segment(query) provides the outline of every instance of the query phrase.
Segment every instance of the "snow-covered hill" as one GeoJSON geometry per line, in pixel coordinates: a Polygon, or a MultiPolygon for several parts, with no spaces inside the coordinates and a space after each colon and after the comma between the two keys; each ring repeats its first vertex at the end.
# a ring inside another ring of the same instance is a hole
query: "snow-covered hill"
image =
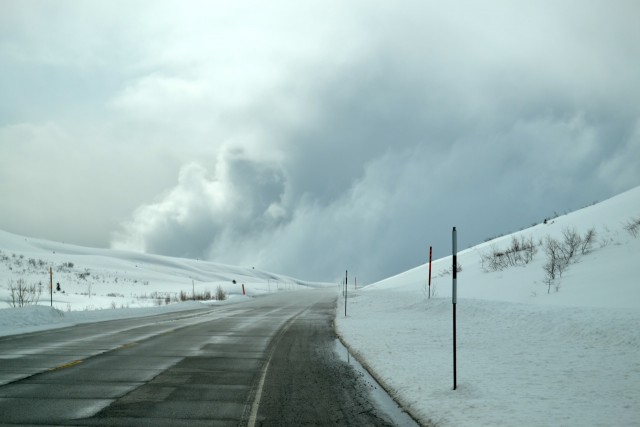
{"type": "MultiPolygon", "coordinates": [[[[510,426],[587,425],[640,425],[640,239],[625,229],[627,225],[640,219],[640,186],[604,202],[553,219],[517,233],[490,241],[460,252],[457,259],[462,269],[458,274],[458,390],[452,391],[451,257],[433,261],[432,297],[428,299],[426,291],[428,268],[426,264],[361,289],[349,289],[348,318],[340,306],[335,327],[351,349],[405,407],[422,422],[446,426],[506,425],[510,426]],[[591,245],[574,256],[562,275],[549,282],[543,267],[549,261],[544,249],[551,238],[561,243],[568,231],[584,238],[590,229],[596,232],[591,245]],[[521,242],[533,242],[534,255],[529,263],[492,271],[489,260],[507,254],[514,238],[521,242]]],[[[267,272],[200,261],[82,247],[22,237],[0,231],[0,300],[8,301],[7,283],[23,278],[26,283],[44,284],[39,306],[22,309],[0,309],[0,335],[87,321],[152,314],[160,311],[190,309],[197,303],[174,303],[179,293],[215,292],[219,285],[236,301],[242,301],[242,284],[249,295],[321,285],[267,272]],[[54,284],[60,282],[62,290],[53,294],[53,304],[58,310],[49,309],[48,268],[53,267],[54,284]]]]}
{"type": "Polygon", "coordinates": [[[193,295],[209,299],[208,303],[220,303],[212,300],[219,288],[233,301],[241,300],[244,291],[247,296],[326,285],[308,282],[248,267],[238,267],[198,260],[184,259],[122,251],[90,248],[24,237],[0,231],[0,335],[73,323],[152,314],[164,311],[194,308],[193,303],[181,302],[181,294],[189,298],[193,295]],[[15,305],[9,288],[17,286],[19,280],[27,286],[35,286],[39,293],[37,306],[20,309],[9,308],[15,305]],[[50,292],[49,267],[53,272],[53,296],[50,292]]]}
{"type": "Polygon", "coordinates": [[[432,263],[432,298],[427,298],[428,265],[424,265],[350,293],[348,300],[348,317],[338,314],[336,328],[351,348],[406,407],[421,421],[450,426],[505,425],[547,426],[552,425],[640,425],[640,239],[627,230],[629,223],[640,221],[640,186],[601,203],[553,219],[517,233],[459,252],[457,321],[458,325],[458,389],[453,391],[451,256],[432,263]],[[574,256],[561,276],[550,282],[543,267],[549,260],[544,248],[551,239],[563,243],[565,234],[585,236],[590,229],[596,232],[592,245],[574,256]],[[534,244],[534,256],[529,263],[492,271],[488,262],[492,256],[504,257],[514,238],[534,244]]]}

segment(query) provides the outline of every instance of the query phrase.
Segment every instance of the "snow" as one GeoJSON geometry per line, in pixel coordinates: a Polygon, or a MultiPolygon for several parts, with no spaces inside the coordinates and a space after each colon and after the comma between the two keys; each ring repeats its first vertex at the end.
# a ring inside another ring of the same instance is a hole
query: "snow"
{"type": "Polygon", "coordinates": [[[12,335],[40,331],[49,329],[66,327],[84,323],[148,316],[171,312],[176,312],[195,309],[203,307],[201,303],[195,302],[183,302],[175,304],[155,307],[137,308],[128,308],[113,310],[102,309],[64,312],[55,308],[41,305],[31,305],[19,308],[6,309],[0,310],[0,336],[12,335]]]}
{"type": "Polygon", "coordinates": [[[493,272],[483,271],[480,254],[494,247],[505,249],[512,239],[508,236],[460,252],[457,258],[463,269],[458,273],[457,332],[457,389],[453,391],[453,364],[451,275],[442,273],[452,265],[451,256],[432,263],[432,287],[436,295],[429,300],[426,293],[428,270],[427,264],[358,290],[348,289],[348,317],[344,317],[344,306],[338,310],[336,329],[351,349],[406,409],[423,424],[433,423],[443,426],[512,425],[542,426],[640,425],[640,285],[640,237],[634,238],[622,226],[632,218],[640,218],[640,191],[640,186],[609,200],[514,234],[532,238],[535,242],[544,241],[545,236],[560,237],[563,230],[574,228],[582,235],[593,226],[599,235],[592,251],[578,259],[550,289],[544,281],[543,265],[546,257],[541,246],[530,264],[493,272]]]}
{"type": "MultiPolygon", "coordinates": [[[[452,348],[451,256],[433,262],[432,298],[427,298],[427,264],[359,289],[349,288],[348,317],[344,317],[344,302],[340,298],[336,318],[336,329],[349,348],[386,388],[420,423],[447,426],[508,425],[640,425],[640,285],[640,238],[625,232],[624,225],[632,218],[640,218],[640,186],[611,199],[518,232],[459,252],[457,323],[457,390],[453,390],[452,348]],[[558,239],[565,230],[574,229],[582,235],[592,227],[598,234],[591,252],[578,257],[551,287],[545,282],[543,267],[546,260],[542,244],[548,236],[558,239]],[[494,272],[484,270],[481,255],[507,248],[513,236],[531,238],[538,250],[531,263],[494,272]]],[[[208,262],[102,249],[94,249],[18,236],[0,231],[0,299],[7,308],[0,309],[0,335],[9,335],[82,323],[192,309],[207,304],[241,303],[254,295],[324,286],[248,267],[236,267],[208,262]],[[22,279],[28,284],[42,284],[43,291],[37,306],[9,308],[8,282],[22,279]],[[177,295],[217,291],[218,286],[230,295],[226,301],[176,302],[177,295]],[[49,292],[49,266],[53,269],[53,284],[60,283],[63,290],[53,293],[53,308],[49,292]]]]}
{"type": "Polygon", "coordinates": [[[0,311],[0,336],[30,332],[82,323],[152,315],[166,312],[194,309],[206,304],[224,304],[243,301],[252,296],[273,292],[292,291],[327,285],[299,280],[283,275],[271,273],[250,267],[238,267],[198,260],[184,259],[114,250],[89,248],[37,239],[28,238],[0,231],[0,304],[4,306],[0,311]],[[9,286],[11,282],[16,286],[19,279],[42,290],[37,305],[12,308],[9,286]],[[210,292],[214,296],[219,286],[229,297],[223,301],[208,300],[199,302],[179,302],[181,294],[200,296],[210,292]],[[53,294],[51,294],[49,268],[53,271],[53,294]],[[56,291],[58,282],[62,288],[56,291]]]}

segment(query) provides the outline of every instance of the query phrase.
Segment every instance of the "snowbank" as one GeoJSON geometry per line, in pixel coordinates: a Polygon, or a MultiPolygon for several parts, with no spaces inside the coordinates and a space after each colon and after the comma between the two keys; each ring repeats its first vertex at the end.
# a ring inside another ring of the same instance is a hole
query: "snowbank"
{"type": "Polygon", "coordinates": [[[428,300],[426,290],[428,269],[426,265],[350,293],[348,300],[348,317],[343,317],[344,309],[340,307],[336,320],[337,330],[352,350],[409,411],[422,422],[445,426],[512,425],[542,426],[640,425],[640,288],[637,284],[640,276],[640,238],[634,238],[622,227],[631,217],[640,217],[640,187],[612,199],[515,234],[532,238],[539,245],[548,235],[557,239],[566,228],[575,228],[580,234],[594,226],[599,238],[591,253],[579,257],[552,287],[544,282],[545,253],[540,245],[532,263],[493,272],[483,269],[480,254],[494,247],[505,248],[512,238],[508,236],[461,252],[458,257],[463,269],[458,275],[457,332],[457,390],[453,391],[453,365],[451,275],[445,273],[451,264],[451,257],[434,262],[432,286],[436,296],[428,300]]]}

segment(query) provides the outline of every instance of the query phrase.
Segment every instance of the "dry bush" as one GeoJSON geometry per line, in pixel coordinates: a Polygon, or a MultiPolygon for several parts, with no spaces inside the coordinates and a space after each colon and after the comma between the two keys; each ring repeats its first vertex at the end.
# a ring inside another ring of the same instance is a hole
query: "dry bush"
{"type": "Polygon", "coordinates": [[[577,262],[580,256],[588,253],[592,250],[592,246],[595,241],[597,234],[594,228],[589,229],[583,237],[574,229],[565,228],[562,232],[562,238],[559,240],[546,236],[544,243],[544,249],[547,256],[547,261],[543,266],[545,273],[545,282],[548,286],[548,294],[552,285],[555,285],[556,292],[560,287],[557,281],[568,267],[572,263],[577,262]]]}
{"type": "Polygon", "coordinates": [[[627,223],[623,225],[623,227],[629,234],[635,238],[637,238],[640,233],[640,215],[636,216],[638,217],[632,218],[627,222],[627,223]]]}
{"type": "Polygon", "coordinates": [[[567,263],[564,250],[561,242],[548,236],[547,235],[544,245],[545,254],[547,255],[547,263],[545,263],[543,267],[549,278],[552,280],[559,278],[567,267],[567,263]]]}
{"type": "Polygon", "coordinates": [[[531,262],[537,252],[537,248],[531,236],[528,237],[520,236],[520,239],[513,235],[510,244],[505,250],[498,248],[494,243],[489,252],[481,253],[482,268],[486,271],[500,271],[513,266],[523,266],[531,262]]]}
{"type": "Polygon", "coordinates": [[[591,252],[593,244],[597,238],[597,234],[595,228],[591,227],[593,228],[589,229],[583,238],[580,250],[582,255],[584,255],[590,252],[591,252]]]}
{"type": "Polygon", "coordinates": [[[8,303],[11,307],[23,307],[29,305],[34,305],[38,303],[42,290],[42,283],[27,285],[24,279],[19,279],[15,282],[11,279],[9,279],[8,288],[9,292],[8,303]]]}
{"type": "Polygon", "coordinates": [[[215,299],[220,301],[222,300],[226,300],[227,298],[227,293],[223,290],[222,286],[219,285],[216,290],[215,297],[215,299]]]}

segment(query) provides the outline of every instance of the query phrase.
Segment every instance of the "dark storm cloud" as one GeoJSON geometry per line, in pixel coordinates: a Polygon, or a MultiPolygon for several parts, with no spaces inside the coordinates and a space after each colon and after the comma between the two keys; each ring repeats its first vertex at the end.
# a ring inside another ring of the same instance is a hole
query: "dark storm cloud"
{"type": "Polygon", "coordinates": [[[381,2],[273,2],[268,11],[251,2],[200,4],[195,8],[176,2],[134,3],[123,16],[120,3],[97,10],[68,3],[61,11],[48,13],[34,4],[10,3],[22,12],[7,10],[0,48],[0,81],[9,96],[0,101],[0,188],[3,228],[65,240],[106,245],[111,233],[114,247],[249,265],[316,280],[334,279],[346,268],[370,282],[423,263],[430,244],[438,257],[449,252],[451,226],[458,226],[461,247],[538,222],[555,212],[575,209],[639,184],[640,132],[640,49],[636,2],[547,1],[518,3],[459,1],[442,4],[408,1],[400,5],[381,2]],[[45,219],[33,206],[56,206],[45,219]],[[74,37],[50,30],[68,25],[74,29],[74,37]]]}

